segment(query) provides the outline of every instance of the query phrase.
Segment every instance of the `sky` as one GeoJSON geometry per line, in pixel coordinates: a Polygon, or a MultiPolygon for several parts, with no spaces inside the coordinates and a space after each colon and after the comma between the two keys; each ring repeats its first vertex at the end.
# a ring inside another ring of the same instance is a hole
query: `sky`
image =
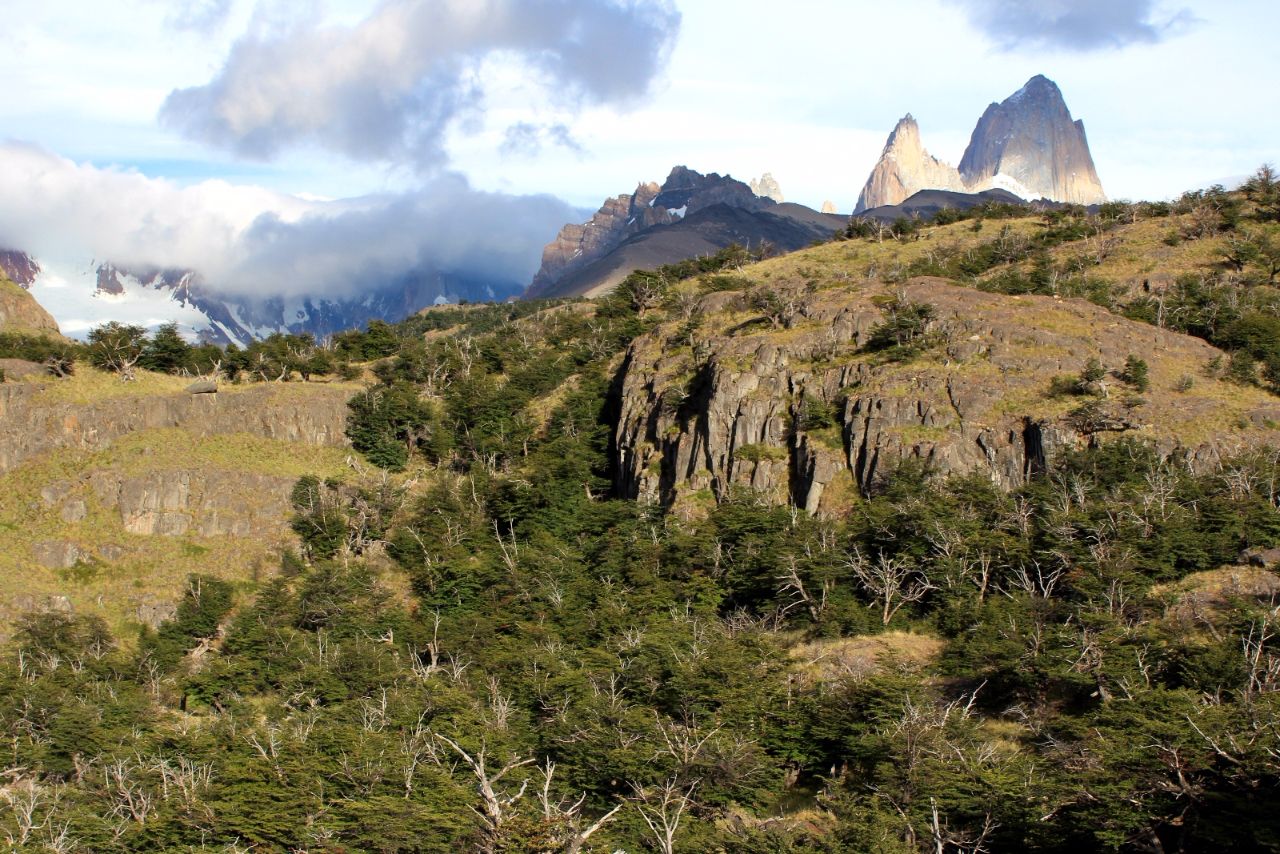
{"type": "Polygon", "coordinates": [[[342,294],[368,269],[386,273],[425,266],[528,279],[558,227],[678,165],[749,179],[771,171],[790,201],[849,210],[898,117],[912,112],[931,153],[956,164],[981,112],[1040,72],[1058,82],[1075,117],[1084,121],[1100,178],[1112,198],[1157,199],[1250,173],[1263,162],[1280,163],[1280,52],[1274,51],[1275,0],[875,0],[449,0],[5,0],[6,42],[0,53],[0,244],[44,257],[80,257],[197,269],[229,291],[342,294]]]}

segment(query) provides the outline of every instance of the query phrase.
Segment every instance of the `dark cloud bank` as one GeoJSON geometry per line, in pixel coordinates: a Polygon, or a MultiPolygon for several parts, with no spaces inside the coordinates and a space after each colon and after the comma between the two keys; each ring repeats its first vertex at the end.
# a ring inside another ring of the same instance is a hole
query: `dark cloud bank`
{"type": "Polygon", "coordinates": [[[1118,48],[1133,44],[1159,42],[1184,30],[1196,21],[1186,9],[1164,11],[1155,0],[948,0],[965,9],[972,23],[1005,50],[1055,48],[1076,51],[1088,51],[1118,48]]]}

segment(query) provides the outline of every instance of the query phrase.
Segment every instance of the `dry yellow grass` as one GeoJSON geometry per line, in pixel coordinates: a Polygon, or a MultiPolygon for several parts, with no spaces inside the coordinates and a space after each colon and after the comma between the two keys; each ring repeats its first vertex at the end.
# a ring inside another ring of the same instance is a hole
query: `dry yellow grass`
{"type": "Polygon", "coordinates": [[[848,638],[815,640],[792,647],[789,654],[793,662],[793,668],[803,682],[814,684],[864,678],[882,668],[896,666],[923,667],[934,661],[945,645],[943,640],[927,635],[895,631],[874,635],[862,635],[848,638]]]}

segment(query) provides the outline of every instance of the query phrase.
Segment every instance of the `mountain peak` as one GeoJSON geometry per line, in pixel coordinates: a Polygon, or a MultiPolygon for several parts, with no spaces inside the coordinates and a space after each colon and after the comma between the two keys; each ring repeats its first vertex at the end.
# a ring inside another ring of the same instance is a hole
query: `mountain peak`
{"type": "Polygon", "coordinates": [[[1106,199],[1089,151],[1082,122],[1073,120],[1057,83],[1038,73],[1002,102],[991,104],[979,120],[957,170],[928,155],[921,141],[918,124],[910,112],[900,119],[888,138],[886,145],[860,196],[856,210],[899,204],[919,190],[934,189],[974,193],[1000,187],[1029,200],[1037,198],[1092,205],[1106,199]]]}
{"type": "Polygon", "coordinates": [[[1096,204],[1107,200],[1089,150],[1082,123],[1074,121],[1057,84],[1043,75],[1035,75],[1020,90],[999,104],[992,104],[979,120],[958,169],[968,186],[980,189],[996,186],[1018,187],[1021,195],[1080,204],[1096,204]]]}
{"type": "Polygon", "coordinates": [[[913,116],[909,112],[900,120],[888,137],[880,159],[859,196],[855,213],[874,207],[900,204],[920,189],[931,188],[964,191],[963,182],[955,168],[935,158],[924,149],[918,125],[913,116]]]}

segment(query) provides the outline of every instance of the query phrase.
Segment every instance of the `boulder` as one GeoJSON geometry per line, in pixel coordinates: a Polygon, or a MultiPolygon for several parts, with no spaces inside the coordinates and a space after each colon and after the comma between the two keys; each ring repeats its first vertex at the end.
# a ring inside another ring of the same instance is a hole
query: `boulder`
{"type": "Polygon", "coordinates": [[[216,394],[218,390],[218,386],[216,380],[208,379],[200,379],[186,387],[186,392],[193,395],[208,394],[216,394]]]}
{"type": "Polygon", "coordinates": [[[1265,569],[1280,567],[1280,547],[1267,548],[1255,547],[1242,551],[1237,560],[1238,564],[1253,566],[1265,569]]]}

